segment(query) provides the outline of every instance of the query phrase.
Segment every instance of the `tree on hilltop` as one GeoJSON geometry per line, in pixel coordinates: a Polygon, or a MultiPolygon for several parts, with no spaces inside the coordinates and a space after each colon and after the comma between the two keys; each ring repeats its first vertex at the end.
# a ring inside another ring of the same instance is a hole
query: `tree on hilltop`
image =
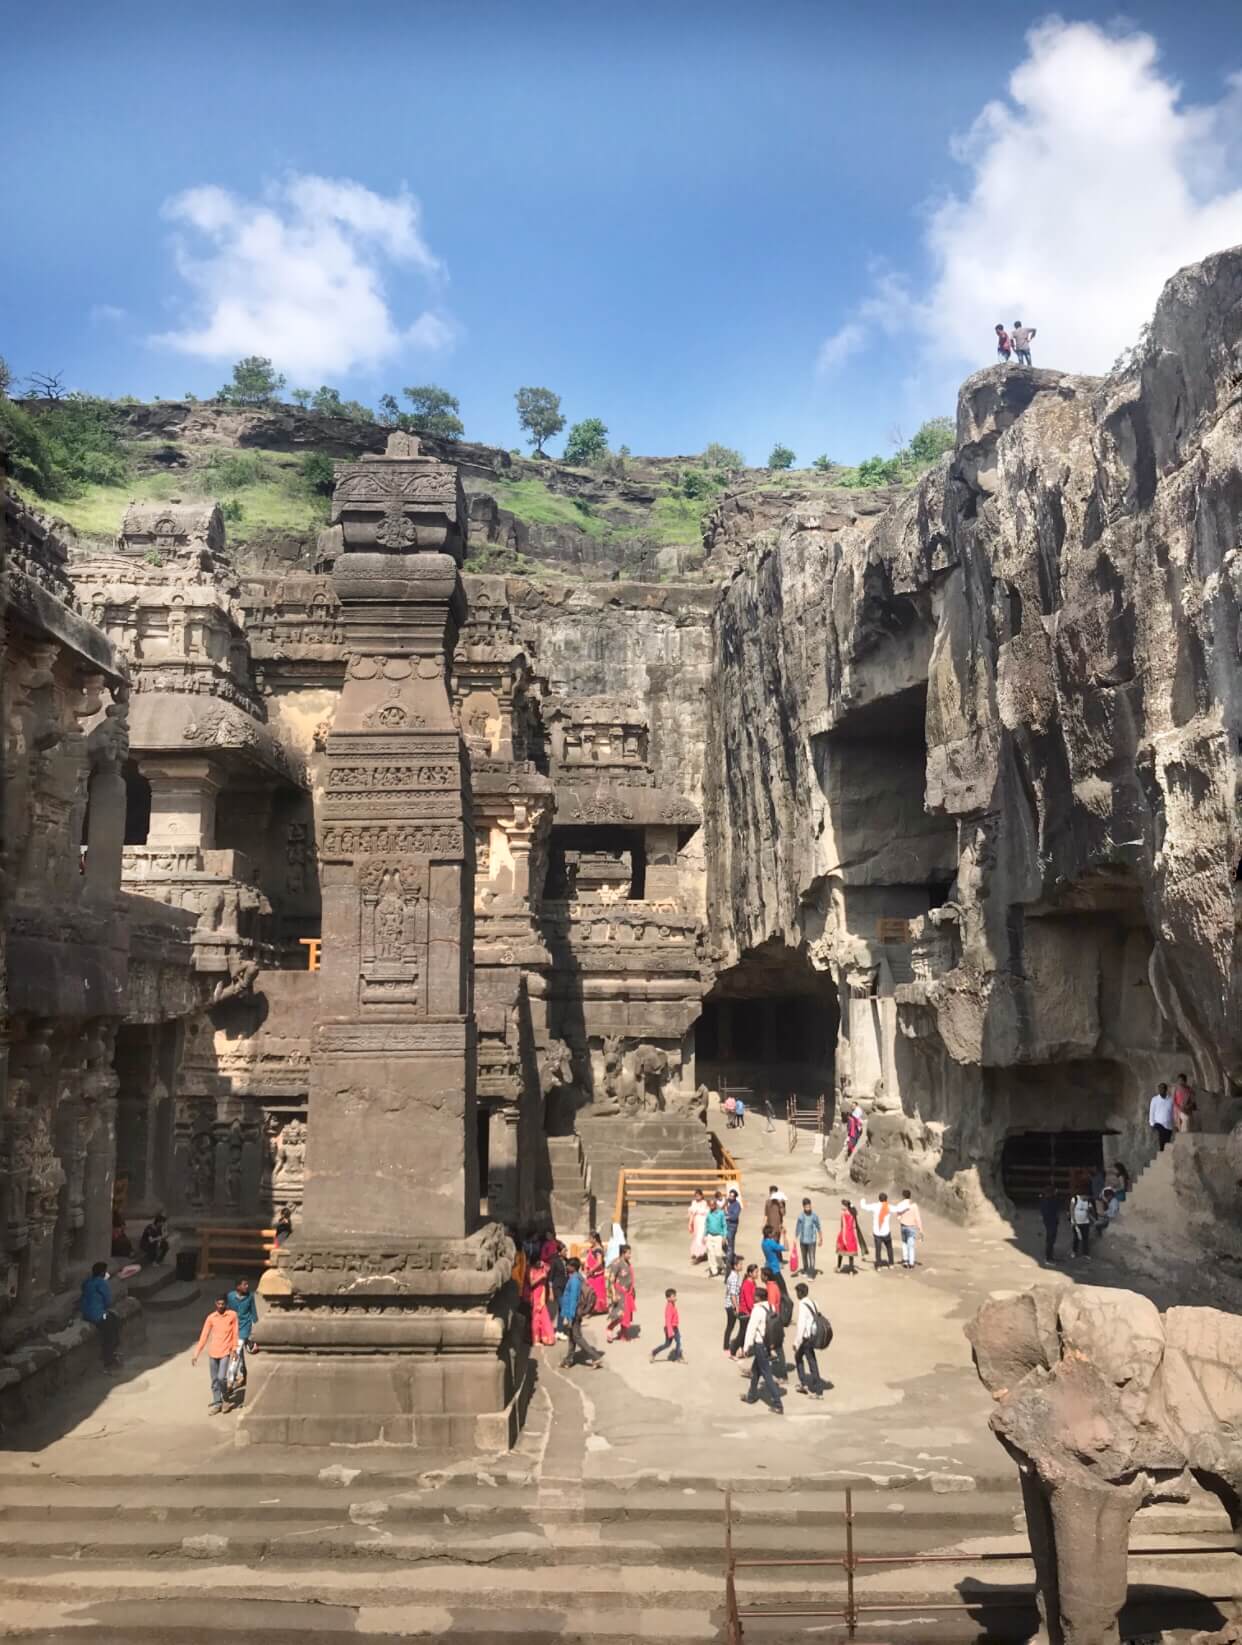
{"type": "Polygon", "coordinates": [[[343,400],[339,391],[334,387],[321,384],[311,397],[311,407],[316,413],[344,418],[348,420],[360,422],[370,422],[374,420],[372,410],[356,400],[343,400]]]}
{"type": "Polygon", "coordinates": [[[12,371],[4,357],[0,355],[0,398],[8,398],[13,380],[12,371]]]}
{"type": "Polygon", "coordinates": [[[745,466],[744,460],[741,453],[718,442],[710,442],[702,453],[702,462],[707,469],[721,470],[732,473],[741,471],[745,466]]]}
{"type": "Polygon", "coordinates": [[[307,388],[302,387],[291,390],[290,397],[293,403],[303,410],[309,407],[312,397],[312,391],[307,388]]]}
{"type": "Polygon", "coordinates": [[[562,431],[566,420],[560,410],[560,396],[543,387],[521,387],[515,395],[520,425],[525,429],[536,455],[544,457],[543,443],[562,431]]]}
{"type": "Polygon", "coordinates": [[[787,470],[792,468],[795,460],[795,454],[793,450],[782,444],[777,444],[773,447],[768,460],[767,466],[769,470],[787,470]]]}
{"type": "Polygon", "coordinates": [[[568,436],[562,460],[569,464],[585,465],[607,454],[607,441],[608,429],[600,418],[588,418],[571,426],[568,436]]]}
{"type": "Polygon", "coordinates": [[[255,406],[273,404],[285,386],[287,378],[275,371],[270,357],[249,356],[235,363],[232,370],[232,380],[218,391],[216,398],[229,404],[255,406]]]}
{"type": "MultiPolygon", "coordinates": [[[[437,385],[428,384],[403,388],[402,392],[413,408],[407,412],[397,411],[396,426],[406,430],[425,434],[447,440],[457,440],[464,432],[464,425],[459,415],[460,403],[457,397],[437,385]]],[[[381,401],[381,407],[386,416],[396,409],[396,401],[386,395],[381,401]]]]}

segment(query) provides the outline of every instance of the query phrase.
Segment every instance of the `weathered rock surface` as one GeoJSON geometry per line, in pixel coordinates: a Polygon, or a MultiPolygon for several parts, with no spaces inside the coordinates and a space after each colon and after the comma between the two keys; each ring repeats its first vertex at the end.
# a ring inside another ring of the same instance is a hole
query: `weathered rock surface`
{"type": "Polygon", "coordinates": [[[1118,1638],[1117,1616],[1126,1599],[1129,1532],[1133,1514],[1187,1467],[1198,1482],[1222,1500],[1236,1532],[1242,1522],[1242,1449],[1236,1428],[1242,1412],[1242,1320],[1207,1308],[1172,1308],[1163,1317],[1150,1301],[1130,1291],[1071,1286],[991,1297],[967,1328],[980,1377],[998,1402],[990,1425],[1021,1471],[1041,1611],[1050,1645],[1113,1645],[1118,1638]]]}
{"type": "Polygon", "coordinates": [[[1009,1131],[1092,1127],[1120,1134],[1116,1148],[1146,1152],[1146,1096],[1194,1060],[1203,1129],[1229,1126],[1227,1094],[1242,1074],[1242,1000],[1238,961],[1239,596],[1242,591],[1239,354],[1242,343],[1242,253],[1228,252],[1178,274],[1166,288],[1144,346],[1128,368],[1102,380],[1024,369],[978,372],[960,391],[957,452],[876,520],[804,505],[738,553],[715,620],[719,673],[708,730],[708,902],[726,961],[775,941],[799,948],[842,984],[837,1087],[888,1120],[891,1147],[970,1202],[972,1174],[991,1193],[999,1142],[1009,1131]]]}

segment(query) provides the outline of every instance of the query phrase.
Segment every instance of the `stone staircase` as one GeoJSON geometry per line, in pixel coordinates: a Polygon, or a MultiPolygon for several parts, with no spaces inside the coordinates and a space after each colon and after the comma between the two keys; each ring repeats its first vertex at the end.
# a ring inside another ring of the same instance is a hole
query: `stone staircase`
{"type": "Polygon", "coordinates": [[[596,1203],[591,1188],[591,1177],[580,1139],[576,1134],[565,1137],[550,1137],[546,1138],[551,1174],[550,1209],[554,1227],[561,1236],[588,1233],[595,1225],[596,1203]]]}
{"type": "MultiPolygon", "coordinates": [[[[1228,1133],[1194,1132],[1179,1135],[1135,1176],[1118,1218],[1104,1237],[1100,1249],[1130,1269],[1164,1281],[1175,1279],[1180,1268],[1192,1269],[1197,1288],[1210,1287],[1215,1277],[1232,1290],[1242,1278],[1242,1235],[1214,1215],[1206,1189],[1211,1182],[1219,1204],[1231,1200],[1234,1173],[1227,1160],[1228,1133]],[[1210,1263],[1204,1260],[1205,1250],[1213,1254],[1210,1263]]],[[[1237,1300],[1228,1294],[1222,1300],[1237,1300]]]]}
{"type": "Polygon", "coordinates": [[[714,1180],[717,1170],[712,1145],[712,1134],[699,1120],[659,1118],[643,1119],[586,1119],[579,1117],[577,1128],[589,1167],[590,1179],[596,1201],[596,1215],[602,1220],[601,1233],[606,1234],[612,1218],[618,1174],[622,1168],[646,1167],[704,1174],[705,1181],[714,1180]]]}
{"type": "MultiPolygon", "coordinates": [[[[0,1636],[49,1644],[87,1639],[94,1645],[194,1645],[207,1638],[280,1645],[311,1633],[319,1645],[357,1639],[452,1638],[461,1645],[562,1645],[607,1639],[669,1645],[726,1639],[724,1498],[719,1480],[660,1475],[615,1484],[524,1478],[503,1470],[418,1474],[395,1465],[289,1470],[241,1462],[224,1472],[41,1475],[34,1461],[10,1459],[0,1479],[0,1636]]],[[[977,1640],[979,1614],[889,1612],[884,1607],[911,1600],[942,1606],[985,1590],[1004,1589],[1012,1608],[986,1613],[988,1640],[1025,1640],[1034,1625],[1029,1566],[983,1563],[969,1554],[1025,1548],[1016,1482],[999,1478],[969,1492],[941,1496],[930,1486],[855,1491],[855,1548],[893,1562],[864,1568],[858,1598],[871,1607],[862,1637],[903,1626],[918,1640],[977,1640]],[[915,1550],[961,1553],[959,1558],[920,1566],[902,1558],[915,1550]]],[[[839,1553],[844,1547],[841,1489],[753,1479],[734,1492],[734,1547],[738,1558],[771,1559],[839,1553]]],[[[1214,1501],[1146,1511],[1137,1519],[1134,1546],[1162,1546],[1170,1552],[1134,1563],[1131,1582],[1159,1584],[1175,1567],[1178,1589],[1218,1593],[1224,1572],[1193,1549],[1221,1539],[1225,1518],[1214,1501]]],[[[792,1609],[841,1604],[845,1583],[840,1569],[790,1566],[739,1570],[739,1604],[792,1609]]],[[[744,1623],[747,1641],[820,1637],[829,1619],[752,1618],[744,1623]]],[[[1196,1626],[1212,1612],[1187,1609],[1196,1626]]]]}

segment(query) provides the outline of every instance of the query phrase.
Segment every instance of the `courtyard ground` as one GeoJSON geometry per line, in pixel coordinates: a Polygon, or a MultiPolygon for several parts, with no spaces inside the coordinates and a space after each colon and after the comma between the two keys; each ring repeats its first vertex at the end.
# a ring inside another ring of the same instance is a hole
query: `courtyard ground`
{"type": "MultiPolygon", "coordinates": [[[[723,1639],[723,1487],[735,1492],[739,1551],[767,1558],[840,1551],[842,1486],[855,1487],[863,1552],[948,1550],[952,1560],[931,1567],[881,1566],[860,1578],[860,1593],[881,1608],[860,1638],[960,1640],[1028,1638],[1032,1614],[1021,1585],[1030,1572],[1011,1565],[980,1569],[978,1556],[1023,1548],[1016,1473],[986,1426],[991,1402],[975,1375],[962,1328],[989,1290],[1023,1288],[1046,1277],[1035,1254],[1037,1223],[963,1228],[930,1214],[918,1269],[837,1277],[830,1247],[840,1193],[803,1138],[790,1155],[783,1126],[771,1135],[755,1124],[727,1139],[742,1168],[746,1202],[738,1249],[755,1251],[767,1184],[779,1182],[793,1208],[807,1192],[824,1220],[826,1265],[811,1290],[836,1332],[820,1367],[832,1386],[819,1403],[798,1396],[791,1376],[784,1417],[739,1402],[746,1381],[722,1351],[723,1285],[689,1264],[684,1212],[637,1207],[631,1225],[639,1296],[636,1340],[608,1347],[602,1370],[562,1369],[563,1344],[538,1354],[538,1385],[520,1447],[503,1457],[449,1460],[420,1452],[316,1451],[238,1445],[235,1418],[208,1416],[207,1362],[189,1363],[211,1286],[187,1308],[149,1311],[147,1336],[115,1380],[93,1375],[0,1455],[0,1634],[50,1645],[86,1629],[104,1645],[201,1639],[204,1597],[218,1601],[211,1633],[272,1644],[283,1637],[456,1637],[468,1642],[723,1639]],[[883,1613],[894,1601],[940,1602],[990,1592],[1020,1596],[1003,1628],[990,1632],[966,1615],[883,1613]],[[677,1287],[687,1362],[651,1364],[669,1284],[677,1287]]],[[[1215,1504],[1198,1503],[1141,1514],[1134,1545],[1177,1549],[1132,1566],[1132,1594],[1166,1589],[1175,1572],[1198,1627],[1218,1616],[1192,1596],[1220,1592],[1221,1564],[1194,1558],[1196,1545],[1220,1541],[1224,1520],[1215,1504]]],[[[839,1572],[770,1570],[742,1572],[742,1599],[784,1605],[839,1603],[839,1572]]],[[[792,1623],[752,1620],[746,1639],[790,1639],[792,1623]]],[[[1102,1256],[1079,1276],[1097,1283],[1128,1283],[1102,1256]]],[[[821,1620],[806,1627],[835,1638],[840,1626],[821,1620]]]]}

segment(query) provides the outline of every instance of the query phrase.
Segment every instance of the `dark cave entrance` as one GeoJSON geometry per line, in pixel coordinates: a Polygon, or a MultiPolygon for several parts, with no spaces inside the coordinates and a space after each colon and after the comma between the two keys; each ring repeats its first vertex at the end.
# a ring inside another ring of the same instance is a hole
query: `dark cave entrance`
{"type": "Polygon", "coordinates": [[[1003,1190],[1015,1204],[1028,1206],[1036,1204],[1048,1183],[1053,1182],[1059,1195],[1068,1196],[1082,1176],[1088,1176],[1112,1161],[1112,1151],[1106,1154],[1105,1138],[1117,1135],[1116,1131],[1086,1130],[1019,1132],[1007,1137],[1002,1148],[1001,1173],[1003,1190]]]}
{"type": "Polygon", "coordinates": [[[766,1099],[779,1114],[791,1092],[802,1106],[812,1106],[821,1093],[832,1099],[839,1012],[837,985],[829,974],[813,970],[802,951],[774,942],[747,953],[737,965],[719,976],[694,1028],[697,1078],[714,1090],[738,1092],[757,1107],[766,1099]]]}

